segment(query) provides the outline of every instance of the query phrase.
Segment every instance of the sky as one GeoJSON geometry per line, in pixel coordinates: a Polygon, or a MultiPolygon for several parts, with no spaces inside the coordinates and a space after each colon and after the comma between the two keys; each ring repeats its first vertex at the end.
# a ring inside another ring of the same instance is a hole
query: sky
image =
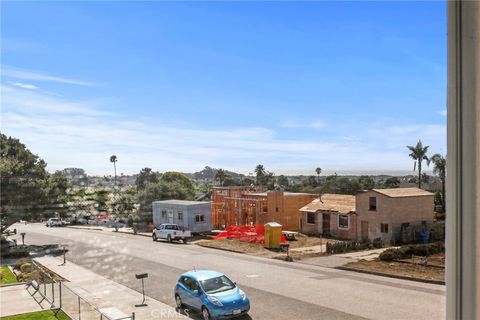
{"type": "Polygon", "coordinates": [[[50,172],[68,167],[82,167],[91,175],[113,174],[110,155],[116,154],[118,173],[133,174],[147,166],[159,172],[169,171],[196,172],[207,166],[250,174],[258,163],[277,174],[315,174],[315,167],[321,167],[324,173],[366,173],[413,172],[413,163],[406,146],[416,144],[419,139],[430,148],[430,154],[446,152],[446,2],[112,2],[17,2],[1,1],[1,132],[19,139],[33,152],[46,161],[50,172]]]}

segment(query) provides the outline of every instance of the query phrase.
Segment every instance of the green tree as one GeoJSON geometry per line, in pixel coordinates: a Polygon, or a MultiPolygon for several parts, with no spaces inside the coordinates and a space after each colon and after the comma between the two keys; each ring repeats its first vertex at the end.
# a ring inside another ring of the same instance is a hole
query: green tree
{"type": "Polygon", "coordinates": [[[151,168],[146,167],[142,169],[141,170],[135,181],[136,186],[138,191],[139,190],[143,190],[149,184],[158,182],[160,174],[158,172],[154,172],[151,168]]]}
{"type": "Polygon", "coordinates": [[[184,174],[176,172],[166,172],[161,177],[157,183],[148,184],[145,189],[140,191],[138,195],[138,201],[140,205],[140,214],[147,214],[152,212],[152,201],[173,199],[184,200],[192,200],[195,193],[195,188],[193,182],[184,174]]]}
{"type": "Polygon", "coordinates": [[[116,218],[124,221],[129,219],[127,218],[136,214],[136,200],[137,194],[136,189],[132,188],[127,190],[120,193],[118,199],[114,204],[116,207],[114,211],[116,212],[116,218]]]}
{"type": "Polygon", "coordinates": [[[277,177],[277,183],[279,187],[285,190],[288,190],[289,186],[289,181],[287,177],[283,175],[281,175],[277,177]]]}
{"type": "Polygon", "coordinates": [[[46,200],[45,208],[50,210],[49,215],[48,211],[43,213],[44,217],[47,213],[49,216],[58,216],[62,218],[67,218],[69,213],[68,202],[70,198],[69,190],[71,186],[66,176],[60,171],[57,171],[53,174],[49,175],[47,182],[46,195],[46,200]]]}
{"type": "Polygon", "coordinates": [[[396,177],[391,177],[387,179],[386,179],[384,183],[384,186],[387,188],[398,188],[400,185],[400,180],[396,177]]]}
{"type": "Polygon", "coordinates": [[[442,185],[441,196],[441,204],[444,211],[445,209],[445,196],[446,170],[446,158],[442,156],[443,155],[437,153],[437,154],[432,155],[431,160],[434,166],[433,170],[434,174],[438,175],[442,185]]]}
{"type": "Polygon", "coordinates": [[[415,161],[414,164],[414,172],[417,165],[418,167],[418,187],[421,188],[422,182],[422,162],[425,160],[427,167],[430,163],[430,159],[427,155],[428,150],[429,146],[423,146],[422,142],[419,140],[415,146],[407,146],[407,148],[412,152],[408,155],[415,161]]]}
{"type": "Polygon", "coordinates": [[[259,164],[255,167],[256,181],[257,185],[265,185],[265,184],[266,171],[263,165],[259,164]]]}
{"type": "Polygon", "coordinates": [[[46,163],[36,155],[26,148],[19,140],[0,133],[0,156],[1,193],[0,218],[2,222],[2,228],[7,227],[19,219],[39,219],[44,210],[43,204],[45,203],[49,175],[46,169],[46,163]]]}
{"type": "Polygon", "coordinates": [[[215,181],[218,181],[220,186],[223,186],[226,178],[227,178],[228,175],[225,170],[221,169],[217,169],[215,173],[214,178],[215,181]]]}
{"type": "Polygon", "coordinates": [[[431,179],[430,179],[431,177],[426,173],[422,173],[422,183],[427,184],[429,183],[431,179]]]}
{"type": "Polygon", "coordinates": [[[373,178],[369,176],[363,175],[359,177],[358,181],[361,186],[362,189],[366,190],[370,190],[375,188],[375,182],[373,178]]]}

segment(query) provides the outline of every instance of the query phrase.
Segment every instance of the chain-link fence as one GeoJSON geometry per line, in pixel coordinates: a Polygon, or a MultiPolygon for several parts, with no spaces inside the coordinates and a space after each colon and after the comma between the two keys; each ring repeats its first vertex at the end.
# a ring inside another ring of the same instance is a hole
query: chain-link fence
{"type": "Polygon", "coordinates": [[[51,309],[63,311],[67,315],[73,320],[134,320],[135,316],[133,312],[131,316],[116,318],[112,318],[98,309],[87,301],[81,294],[68,286],[67,282],[63,281],[40,265],[32,261],[32,276],[29,285],[31,287],[30,292],[37,302],[50,304],[51,309]]]}

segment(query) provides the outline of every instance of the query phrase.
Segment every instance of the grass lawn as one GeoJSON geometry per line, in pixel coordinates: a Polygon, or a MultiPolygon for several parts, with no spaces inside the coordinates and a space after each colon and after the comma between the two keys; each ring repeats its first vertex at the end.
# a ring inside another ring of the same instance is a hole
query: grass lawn
{"type": "Polygon", "coordinates": [[[15,276],[9,269],[7,266],[1,266],[1,272],[0,281],[0,285],[12,284],[13,283],[18,283],[18,282],[15,276]]]}
{"type": "Polygon", "coordinates": [[[45,310],[43,311],[36,312],[24,314],[11,316],[1,317],[0,320],[69,320],[71,319],[67,316],[61,311],[59,311],[56,316],[53,310],[45,310]]]}

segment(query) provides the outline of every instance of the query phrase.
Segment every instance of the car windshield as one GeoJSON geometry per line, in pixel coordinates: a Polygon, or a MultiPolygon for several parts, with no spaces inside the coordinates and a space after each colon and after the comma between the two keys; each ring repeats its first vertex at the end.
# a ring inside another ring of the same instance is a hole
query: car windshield
{"type": "Polygon", "coordinates": [[[207,294],[211,294],[230,290],[235,288],[235,284],[229,279],[225,276],[224,275],[218,277],[205,280],[201,281],[200,282],[204,290],[207,294]]]}

